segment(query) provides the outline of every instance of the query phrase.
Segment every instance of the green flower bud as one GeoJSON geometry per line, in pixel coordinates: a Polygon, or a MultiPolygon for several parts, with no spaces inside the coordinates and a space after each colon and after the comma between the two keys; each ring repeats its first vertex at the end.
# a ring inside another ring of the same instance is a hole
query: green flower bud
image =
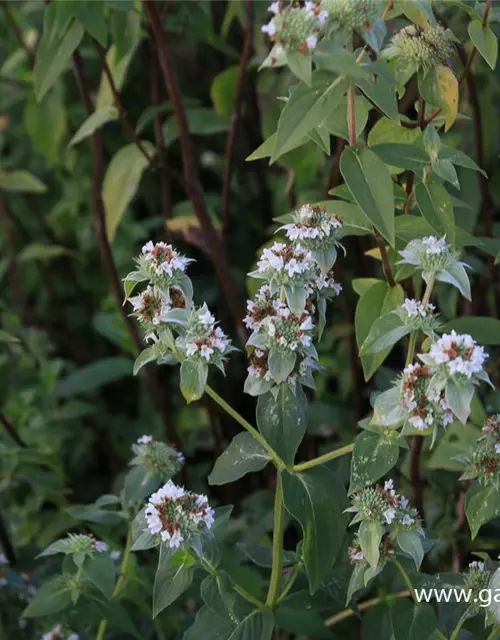
{"type": "Polygon", "coordinates": [[[413,66],[417,70],[428,71],[444,64],[453,52],[453,45],[454,37],[451,31],[439,25],[429,27],[425,30],[417,25],[411,24],[394,35],[391,46],[385,51],[385,57],[391,58],[397,56],[401,57],[406,63],[413,66]]]}
{"type": "Polygon", "coordinates": [[[366,31],[372,28],[373,24],[380,15],[380,3],[376,0],[322,0],[320,6],[322,10],[328,11],[328,23],[333,27],[341,28],[347,31],[366,31]]]}

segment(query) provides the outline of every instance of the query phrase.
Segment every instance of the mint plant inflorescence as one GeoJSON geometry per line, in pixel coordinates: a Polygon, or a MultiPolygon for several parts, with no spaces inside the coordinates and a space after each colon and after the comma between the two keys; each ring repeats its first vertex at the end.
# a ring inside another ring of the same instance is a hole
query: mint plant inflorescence
{"type": "Polygon", "coordinates": [[[246,326],[253,331],[247,343],[250,362],[245,388],[246,393],[257,396],[276,389],[276,385],[286,383],[294,390],[296,383],[314,388],[312,372],[317,367],[318,355],[313,343],[319,327],[324,326],[327,300],[340,294],[341,286],[335,281],[333,270],[343,226],[341,218],[318,206],[304,205],[292,214],[291,221],[277,230],[285,230],[289,243],[276,242],[269,248],[265,248],[257,264],[257,269],[248,275],[267,282],[258,290],[253,300],[247,301],[247,315],[244,319],[246,326]]]}

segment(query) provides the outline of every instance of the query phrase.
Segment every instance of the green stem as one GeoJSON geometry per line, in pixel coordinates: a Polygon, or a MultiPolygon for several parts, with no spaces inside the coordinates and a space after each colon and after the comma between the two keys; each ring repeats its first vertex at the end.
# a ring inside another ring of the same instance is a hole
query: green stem
{"type": "Polygon", "coordinates": [[[487,639],[488,640],[497,640],[500,636],[500,626],[495,624],[492,630],[487,639]]]}
{"type": "Polygon", "coordinates": [[[407,356],[406,357],[405,368],[412,364],[414,357],[416,346],[418,331],[413,331],[410,336],[408,346],[407,356]]]}
{"type": "MultiPolygon", "coordinates": [[[[418,334],[415,330],[410,336],[406,360],[405,367],[411,364],[414,358],[418,334]]],[[[435,282],[435,275],[431,275],[426,287],[422,301],[424,308],[429,304],[435,282]]]]}
{"type": "Polygon", "coordinates": [[[333,626],[355,615],[358,611],[361,612],[383,603],[389,604],[390,603],[400,599],[406,598],[411,594],[407,589],[398,593],[373,598],[365,601],[358,604],[356,610],[349,608],[345,609],[325,620],[325,627],[333,626]]]}
{"type": "Polygon", "coordinates": [[[272,551],[272,566],[271,577],[266,602],[266,606],[270,608],[274,608],[278,600],[281,574],[282,570],[283,550],[284,509],[281,472],[278,471],[275,497],[274,510],[273,544],[272,551]]]}
{"type": "Polygon", "coordinates": [[[293,469],[294,472],[300,472],[305,470],[325,463],[329,461],[347,454],[351,452],[354,447],[354,443],[345,446],[322,455],[316,458],[311,460],[294,466],[293,469]]]}
{"type": "Polygon", "coordinates": [[[263,447],[267,452],[278,470],[281,470],[285,468],[285,464],[274,450],[256,428],[254,427],[236,411],[220,396],[208,385],[206,387],[206,393],[237,422],[250,433],[263,447]]]}
{"type": "Polygon", "coordinates": [[[253,596],[241,586],[236,584],[237,585],[233,585],[234,590],[242,597],[249,602],[259,608],[266,608],[263,602],[253,596]]]}
{"type": "Polygon", "coordinates": [[[293,586],[299,573],[301,569],[301,565],[297,564],[294,568],[288,581],[285,587],[277,600],[277,605],[284,599],[285,599],[288,594],[293,586]]]}
{"type": "Polygon", "coordinates": [[[461,629],[467,618],[467,611],[465,611],[460,618],[457,623],[457,624],[450,637],[450,640],[456,640],[461,629]]]}
{"type": "MultiPolygon", "coordinates": [[[[129,525],[125,549],[120,568],[120,574],[112,594],[113,599],[117,598],[120,594],[126,581],[126,574],[130,560],[132,545],[132,526],[129,525]]],[[[103,640],[107,629],[108,623],[108,619],[102,619],[99,625],[96,640],[103,640]]]]}
{"type": "MultiPolygon", "coordinates": [[[[265,604],[253,596],[241,586],[233,583],[233,589],[241,596],[249,602],[259,608],[265,608],[265,604]]],[[[218,582],[218,577],[217,570],[206,558],[196,555],[196,560],[201,562],[202,567],[218,582]]]]}
{"type": "Polygon", "coordinates": [[[443,632],[442,633],[439,629],[435,629],[433,633],[435,637],[439,639],[440,640],[447,640],[447,639],[443,632]]]}
{"type": "Polygon", "coordinates": [[[393,562],[398,569],[406,585],[415,604],[419,604],[412,584],[410,579],[406,571],[397,559],[393,558],[393,562]]]}

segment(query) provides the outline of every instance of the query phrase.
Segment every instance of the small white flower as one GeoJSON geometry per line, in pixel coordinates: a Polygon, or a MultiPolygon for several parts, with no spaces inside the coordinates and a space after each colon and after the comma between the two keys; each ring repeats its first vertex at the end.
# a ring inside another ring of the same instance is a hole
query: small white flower
{"type": "Polygon", "coordinates": [[[468,564],[470,570],[471,569],[476,570],[482,572],[485,570],[485,565],[483,562],[479,561],[474,561],[468,564]]]}
{"type": "Polygon", "coordinates": [[[500,443],[496,443],[498,444],[495,444],[495,449],[496,453],[500,455],[500,443]]]}
{"type": "Polygon", "coordinates": [[[414,299],[410,299],[406,298],[402,306],[402,307],[407,313],[409,317],[415,317],[420,316],[423,318],[425,318],[429,312],[433,312],[435,310],[435,306],[431,304],[428,304],[424,307],[423,303],[414,299]]]}
{"type": "Polygon", "coordinates": [[[316,48],[318,39],[316,35],[312,35],[308,37],[307,36],[306,43],[307,47],[310,51],[311,50],[316,48]]]}
{"type": "Polygon", "coordinates": [[[151,444],[149,443],[153,442],[153,437],[150,435],[144,435],[140,437],[139,437],[137,441],[137,444],[142,445],[147,444],[151,444]]]}
{"type": "Polygon", "coordinates": [[[122,553],[121,555],[121,551],[117,550],[113,550],[110,552],[110,556],[111,560],[115,561],[115,562],[120,560],[122,553]]]}
{"type": "Polygon", "coordinates": [[[439,239],[434,236],[430,236],[422,238],[422,242],[426,249],[426,254],[439,254],[443,253],[447,250],[448,246],[446,239],[446,234],[443,237],[439,239]]]}
{"type": "Polygon", "coordinates": [[[109,548],[107,544],[101,541],[95,541],[94,543],[94,547],[97,552],[99,553],[106,552],[108,549],[109,548]]]}
{"type": "Polygon", "coordinates": [[[323,27],[325,24],[329,14],[329,12],[325,10],[322,10],[318,15],[318,22],[320,27],[323,27]]]}
{"type": "Polygon", "coordinates": [[[276,32],[276,27],[273,21],[272,21],[267,24],[268,25],[264,25],[261,27],[261,31],[268,34],[269,37],[275,36],[276,32]]]}
{"type": "Polygon", "coordinates": [[[280,3],[279,1],[275,1],[268,7],[268,11],[276,15],[278,15],[280,12],[280,3]]]}
{"type": "Polygon", "coordinates": [[[413,518],[407,514],[405,514],[401,520],[403,525],[409,526],[413,524],[414,524],[415,521],[414,518],[413,518]]]}
{"type": "Polygon", "coordinates": [[[409,419],[410,424],[416,429],[422,431],[426,429],[429,425],[421,416],[415,415],[417,416],[411,416],[409,419]]]}
{"type": "Polygon", "coordinates": [[[9,562],[6,556],[3,552],[0,552],[0,566],[5,566],[9,564],[9,562]]]}
{"type": "Polygon", "coordinates": [[[387,523],[387,524],[391,524],[393,521],[396,515],[396,510],[393,508],[389,508],[384,512],[384,516],[387,523]]]}
{"type": "Polygon", "coordinates": [[[214,317],[207,308],[198,315],[198,318],[201,323],[206,327],[211,327],[215,323],[215,319],[214,317]]]}

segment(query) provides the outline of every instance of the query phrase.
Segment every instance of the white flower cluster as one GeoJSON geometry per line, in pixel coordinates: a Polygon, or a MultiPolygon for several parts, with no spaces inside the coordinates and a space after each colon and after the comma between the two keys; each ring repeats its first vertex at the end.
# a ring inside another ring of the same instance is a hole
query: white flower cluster
{"type": "Polygon", "coordinates": [[[436,308],[433,304],[429,303],[425,305],[420,301],[414,299],[410,299],[406,298],[401,308],[406,312],[408,318],[419,318],[417,317],[425,318],[429,316],[432,316],[436,308]]]}
{"type": "Polygon", "coordinates": [[[317,367],[318,356],[313,341],[317,331],[315,317],[319,316],[319,333],[325,321],[326,302],[341,292],[341,286],[335,281],[332,268],[337,256],[336,248],[342,225],[341,219],[314,205],[304,205],[294,213],[292,221],[280,228],[286,231],[290,244],[278,242],[263,251],[256,270],[248,275],[267,282],[257,292],[254,299],[247,302],[247,314],[243,321],[252,332],[247,344],[250,349],[248,375],[244,390],[252,395],[259,395],[270,390],[274,384],[288,383],[293,386],[297,382],[314,388],[312,370],[317,367]]]}
{"type": "Polygon", "coordinates": [[[230,341],[220,327],[216,326],[216,321],[205,304],[201,308],[192,310],[188,318],[186,334],[178,339],[177,342],[185,356],[190,359],[201,359],[208,363],[219,363],[230,350],[230,341]]]}
{"type": "Polygon", "coordinates": [[[142,260],[139,258],[148,268],[152,275],[161,277],[166,276],[172,278],[179,273],[185,272],[187,266],[192,260],[185,257],[178,253],[171,245],[161,242],[155,244],[149,240],[142,248],[142,260]]]}
{"type": "Polygon", "coordinates": [[[170,548],[178,548],[205,530],[210,530],[214,522],[214,511],[210,507],[206,496],[186,491],[169,480],[167,483],[151,496],[145,510],[145,518],[149,531],[153,534],[159,534],[162,541],[167,543],[170,548]]]}
{"type": "Polygon", "coordinates": [[[408,500],[405,496],[396,493],[393,480],[389,479],[382,485],[356,491],[351,501],[351,506],[345,511],[356,514],[350,525],[362,522],[377,522],[393,530],[414,530],[421,531],[420,518],[417,510],[411,507],[408,500]]]}
{"type": "Polygon", "coordinates": [[[401,407],[405,410],[406,418],[413,428],[423,431],[429,427],[441,424],[445,427],[452,423],[454,418],[451,410],[444,398],[444,391],[431,386],[432,374],[428,366],[417,363],[408,365],[404,370],[399,386],[401,407]]]}
{"type": "Polygon", "coordinates": [[[165,314],[171,310],[171,306],[167,297],[159,288],[148,285],[146,289],[138,295],[130,298],[130,301],[133,306],[134,313],[142,324],[151,325],[158,325],[165,314]]]}
{"type": "Polygon", "coordinates": [[[267,10],[274,15],[268,24],[262,26],[262,32],[266,33],[273,41],[288,50],[303,53],[316,48],[318,39],[325,25],[328,14],[327,10],[322,10],[317,3],[307,0],[303,6],[287,5],[279,1],[274,1],[267,10]]]}
{"type": "Polygon", "coordinates": [[[468,334],[458,334],[453,329],[450,334],[445,334],[438,340],[432,344],[429,353],[424,355],[419,355],[420,359],[433,368],[445,367],[447,374],[452,376],[457,374],[461,374],[470,380],[474,375],[482,372],[484,363],[489,356],[485,352],[483,347],[478,345],[474,339],[468,334]]]}
{"type": "Polygon", "coordinates": [[[288,283],[296,276],[306,276],[305,281],[313,276],[315,269],[315,264],[312,258],[311,252],[303,248],[300,244],[294,245],[290,245],[276,242],[269,248],[265,248],[260,259],[257,264],[258,273],[266,279],[273,277],[280,280],[282,284],[288,283]]]}
{"type": "Polygon", "coordinates": [[[457,288],[464,297],[471,299],[470,284],[465,268],[469,265],[458,260],[458,254],[447,241],[445,236],[438,238],[434,236],[429,236],[422,239],[416,239],[409,242],[404,250],[399,252],[402,258],[397,264],[409,264],[422,270],[422,276],[427,283],[433,276],[439,281],[451,284],[457,288]]]}
{"type": "Polygon", "coordinates": [[[292,217],[292,221],[282,226],[279,230],[285,230],[288,239],[294,242],[299,242],[302,247],[311,252],[311,257],[320,266],[322,274],[326,274],[332,267],[337,257],[337,247],[341,246],[339,240],[342,235],[343,222],[339,216],[330,213],[322,207],[316,205],[306,204],[298,209],[292,217]]]}
{"type": "Polygon", "coordinates": [[[318,206],[314,206],[310,204],[306,204],[299,208],[292,223],[285,224],[280,228],[285,230],[288,238],[293,241],[298,240],[302,241],[317,240],[324,240],[332,236],[338,237],[339,233],[343,226],[343,222],[339,216],[328,214],[325,210],[318,206]]]}
{"type": "Polygon", "coordinates": [[[185,461],[184,455],[172,447],[163,442],[157,441],[150,435],[142,435],[132,446],[132,451],[137,455],[130,464],[135,465],[141,464],[153,473],[157,474],[164,480],[170,479],[179,472],[185,461]]]}
{"type": "Polygon", "coordinates": [[[79,635],[75,633],[70,632],[66,632],[62,624],[58,624],[46,633],[42,634],[41,640],[79,640],[79,635]]]}

